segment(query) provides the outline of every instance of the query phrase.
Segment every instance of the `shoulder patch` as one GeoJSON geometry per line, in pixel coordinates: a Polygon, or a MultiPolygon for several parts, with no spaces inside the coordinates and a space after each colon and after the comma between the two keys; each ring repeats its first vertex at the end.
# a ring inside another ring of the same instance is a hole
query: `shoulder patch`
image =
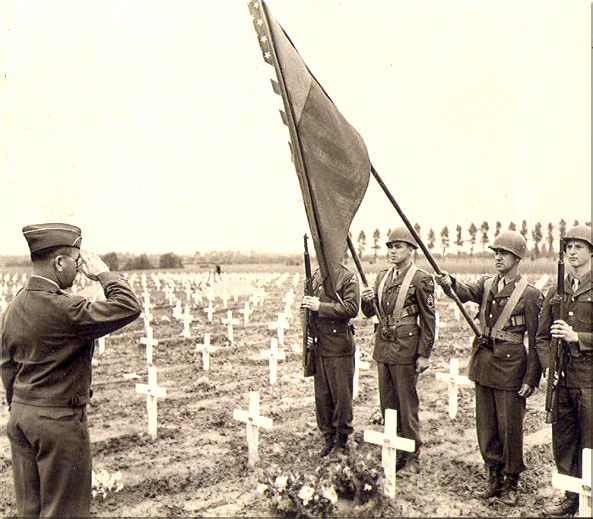
{"type": "Polygon", "coordinates": [[[426,299],[426,304],[429,308],[434,309],[435,303],[433,294],[429,294],[426,299]]]}

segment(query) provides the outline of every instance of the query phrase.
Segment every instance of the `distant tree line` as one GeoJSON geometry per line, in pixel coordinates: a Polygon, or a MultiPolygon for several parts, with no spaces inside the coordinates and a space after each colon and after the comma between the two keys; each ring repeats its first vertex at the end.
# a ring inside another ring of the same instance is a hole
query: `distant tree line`
{"type": "MultiPolygon", "coordinates": [[[[502,222],[496,220],[493,230],[487,221],[483,221],[479,227],[473,221],[465,228],[457,224],[453,234],[446,225],[440,230],[438,244],[435,230],[431,227],[423,237],[421,225],[417,223],[413,227],[423,240],[429,250],[444,256],[448,254],[452,246],[456,246],[456,255],[468,254],[464,249],[469,248],[469,256],[485,253],[487,245],[493,241],[503,229],[502,222]],[[478,243],[481,249],[477,254],[475,250],[478,243]]],[[[542,257],[551,257],[556,254],[555,247],[556,240],[565,235],[568,225],[563,218],[556,225],[550,221],[544,229],[542,222],[535,222],[530,229],[524,218],[520,223],[519,230],[514,220],[508,223],[507,229],[516,230],[526,239],[532,260],[542,257]]],[[[368,259],[372,262],[376,262],[379,251],[391,232],[391,228],[387,230],[383,241],[380,229],[376,228],[372,234],[372,244],[369,248],[373,250],[372,258],[365,256],[367,249],[367,234],[361,229],[357,238],[357,250],[359,257],[368,259]]],[[[573,225],[579,225],[579,220],[574,220],[573,225]]],[[[591,226],[591,222],[587,221],[585,225],[591,226]]]]}

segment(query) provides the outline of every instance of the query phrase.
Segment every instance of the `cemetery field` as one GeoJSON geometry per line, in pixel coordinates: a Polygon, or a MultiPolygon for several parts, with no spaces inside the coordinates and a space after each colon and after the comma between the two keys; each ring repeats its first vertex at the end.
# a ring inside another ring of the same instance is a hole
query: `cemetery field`
{"type": "MultiPolygon", "coordinates": [[[[321,462],[317,456],[322,441],[316,428],[312,378],[302,378],[300,318],[298,308],[302,291],[302,276],[286,272],[226,272],[217,280],[207,273],[154,272],[130,276],[135,290],[145,303],[145,316],[96,345],[93,382],[94,396],[87,409],[95,472],[105,478],[103,484],[97,482],[92,514],[104,517],[276,516],[269,499],[256,490],[268,474],[274,476],[292,473],[314,474],[318,466],[329,467],[345,461],[336,453],[321,462]],[[245,423],[235,418],[249,409],[250,391],[259,393],[259,416],[271,419],[271,428],[259,427],[257,459],[248,452],[245,423]],[[275,384],[270,383],[270,360],[265,354],[275,341],[279,354],[275,384]],[[149,433],[148,399],[156,400],[156,432],[149,433]],[[213,350],[209,357],[209,370],[205,370],[200,345],[204,345],[207,333],[213,350]],[[147,356],[151,355],[157,378],[150,383],[147,356]],[[121,490],[106,480],[119,471],[121,490]],[[150,398],[136,384],[149,385],[150,398]],[[211,303],[212,323],[206,310],[211,303]],[[250,310],[245,324],[246,302],[250,310]]],[[[550,427],[544,423],[544,383],[528,401],[525,423],[525,462],[528,467],[521,480],[522,497],[519,506],[512,508],[497,502],[488,503],[475,497],[487,481],[476,441],[473,387],[459,387],[457,416],[449,418],[448,382],[437,380],[436,372],[448,372],[451,357],[458,359],[460,374],[467,375],[471,329],[456,314],[448,299],[441,293],[436,302],[440,325],[430,369],[421,375],[418,384],[421,403],[420,419],[423,442],[420,474],[397,475],[396,499],[381,498],[382,479],[375,496],[362,505],[340,497],[331,513],[340,516],[530,516],[538,514],[544,504],[558,493],[551,486],[553,468],[550,427]]],[[[355,320],[357,345],[369,368],[359,370],[359,392],[354,405],[353,459],[381,473],[381,447],[363,441],[364,430],[384,431],[373,417],[379,408],[375,363],[371,360],[373,322],[361,315],[355,320]]],[[[15,516],[10,450],[6,436],[7,410],[4,404],[0,418],[0,515],[15,516]]],[[[93,285],[79,287],[88,297],[97,292],[93,285]]],[[[5,295],[10,299],[12,279],[8,281],[5,295]]]]}

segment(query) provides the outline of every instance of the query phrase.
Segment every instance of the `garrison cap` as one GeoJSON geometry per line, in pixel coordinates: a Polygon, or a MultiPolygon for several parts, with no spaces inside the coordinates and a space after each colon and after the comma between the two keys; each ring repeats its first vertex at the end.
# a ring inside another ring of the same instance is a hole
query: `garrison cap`
{"type": "Polygon", "coordinates": [[[82,237],[80,228],[66,223],[46,223],[42,224],[34,224],[23,227],[22,232],[28,244],[31,253],[52,247],[65,246],[80,248],[82,237]]]}
{"type": "Polygon", "coordinates": [[[392,230],[388,237],[387,245],[389,243],[400,241],[408,244],[417,250],[418,246],[415,240],[410,231],[405,226],[401,226],[392,230]]]}
{"type": "Polygon", "coordinates": [[[588,226],[584,225],[578,225],[573,227],[568,231],[566,233],[564,237],[565,240],[578,240],[583,241],[587,243],[593,248],[592,228],[588,226]]]}
{"type": "Polygon", "coordinates": [[[504,250],[509,252],[521,259],[523,259],[527,249],[526,240],[519,232],[512,230],[507,230],[500,233],[495,239],[493,244],[488,247],[494,251],[499,250],[504,250]]]}

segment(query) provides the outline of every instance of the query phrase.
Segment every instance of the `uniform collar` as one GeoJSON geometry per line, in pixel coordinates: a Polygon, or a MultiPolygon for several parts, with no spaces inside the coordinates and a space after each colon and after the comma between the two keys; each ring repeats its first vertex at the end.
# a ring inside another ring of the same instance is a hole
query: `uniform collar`
{"type": "MultiPolygon", "coordinates": [[[[522,275],[518,274],[509,281],[508,280],[502,290],[498,291],[493,297],[507,297],[511,295],[517,285],[518,282],[522,275]]],[[[497,275],[495,279],[495,287],[498,288],[498,284],[503,277],[504,276],[497,275]]]]}
{"type": "MultiPolygon", "coordinates": [[[[583,278],[579,280],[579,286],[577,290],[573,295],[579,295],[588,291],[591,290],[591,271],[589,270],[583,277],[583,278]]],[[[565,279],[565,290],[567,289],[571,292],[573,292],[572,286],[572,282],[576,277],[570,272],[565,279]]]]}
{"type": "Polygon", "coordinates": [[[27,290],[40,291],[61,292],[59,285],[55,282],[45,277],[33,274],[30,277],[25,288],[27,290]]]}

